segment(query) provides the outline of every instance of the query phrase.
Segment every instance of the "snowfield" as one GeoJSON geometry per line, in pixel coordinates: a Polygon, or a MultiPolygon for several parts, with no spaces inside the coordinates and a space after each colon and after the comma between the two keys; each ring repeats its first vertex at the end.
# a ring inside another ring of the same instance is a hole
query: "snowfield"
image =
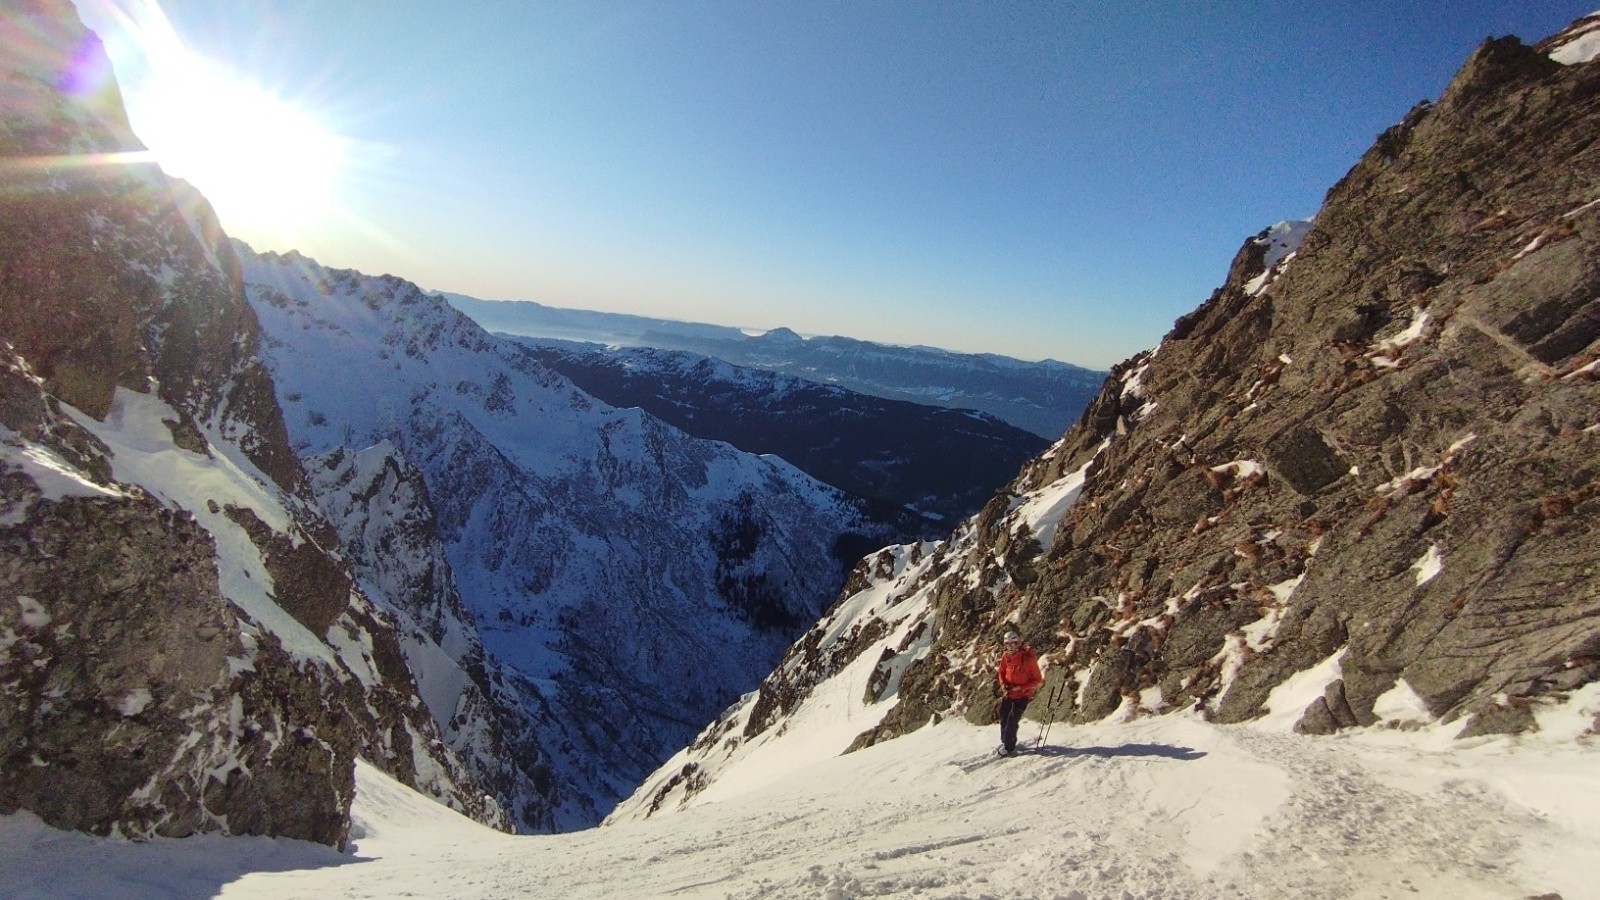
{"type": "MultiPolygon", "coordinates": [[[[1555,894],[1566,900],[1600,899],[1600,756],[1583,732],[1600,712],[1600,685],[1542,713],[1538,735],[1454,741],[1448,725],[1411,731],[1367,730],[1326,737],[1298,736],[1266,724],[1217,727],[1182,714],[1082,727],[1054,726],[1042,750],[1010,759],[992,758],[995,730],[952,721],[849,755],[816,761],[795,759],[785,775],[742,794],[647,819],[555,836],[512,836],[485,829],[361,764],[349,852],[284,840],[206,837],[136,844],[55,831],[25,812],[0,819],[0,896],[8,898],[641,898],[1111,898],[1435,898],[1501,900],[1555,894]]],[[[1022,737],[1033,741],[1041,726],[1027,722],[1022,737]]]]}

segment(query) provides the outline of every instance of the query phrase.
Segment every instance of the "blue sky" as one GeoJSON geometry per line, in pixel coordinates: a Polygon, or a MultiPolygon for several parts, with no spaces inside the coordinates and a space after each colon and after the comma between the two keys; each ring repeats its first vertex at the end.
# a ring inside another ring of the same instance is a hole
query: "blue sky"
{"type": "MultiPolygon", "coordinates": [[[[1209,296],[1244,238],[1284,218],[1306,218],[1376,136],[1421,99],[1436,97],[1476,44],[1492,34],[1539,40],[1599,5],[1596,0],[1520,2],[874,2],[505,2],[490,0],[166,0],[159,4],[180,43],[218,68],[281,96],[344,140],[340,170],[316,215],[276,230],[218,206],[227,229],[262,249],[298,249],[330,265],[403,276],[431,289],[764,329],[769,327],[1107,366],[1158,342],[1176,318],[1209,296]]],[[[86,21],[105,37],[142,138],[139,106],[141,52],[108,9],[141,10],[148,0],[75,0],[86,21]]]]}

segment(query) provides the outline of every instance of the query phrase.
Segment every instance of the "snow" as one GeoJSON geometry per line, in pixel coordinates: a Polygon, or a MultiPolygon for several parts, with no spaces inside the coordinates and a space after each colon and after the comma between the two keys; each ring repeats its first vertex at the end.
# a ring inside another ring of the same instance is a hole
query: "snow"
{"type": "MultiPolygon", "coordinates": [[[[1138,719],[1124,725],[1052,726],[1047,747],[1009,759],[992,759],[993,729],[953,720],[843,757],[773,761],[770,780],[684,811],[563,835],[512,836],[485,829],[359,763],[351,848],[345,853],[289,840],[204,837],[136,843],[55,831],[25,812],[0,818],[0,894],[8,898],[322,898],[327,897],[810,898],[1373,898],[1410,896],[1484,900],[1558,893],[1565,900],[1597,899],[1600,754],[1574,734],[1600,710],[1600,691],[1593,686],[1540,716],[1539,734],[1452,741],[1449,727],[1373,729],[1330,737],[1297,736],[1266,723],[1216,727],[1186,713],[1138,719]]],[[[1038,723],[1024,723],[1025,742],[1039,735],[1038,723]]]]}
{"type": "Polygon", "coordinates": [[[1253,296],[1259,294],[1286,268],[1313,225],[1310,220],[1289,220],[1276,223],[1268,229],[1264,237],[1255,239],[1257,244],[1266,246],[1263,271],[1245,284],[1244,289],[1246,293],[1253,296]]]}
{"type": "Polygon", "coordinates": [[[1588,22],[1582,22],[1571,29],[1573,36],[1548,54],[1550,58],[1565,65],[1576,65],[1591,62],[1600,57],[1600,20],[1600,10],[1585,17],[1588,22]]]}
{"type": "Polygon", "coordinates": [[[1265,466],[1257,460],[1237,460],[1228,463],[1212,466],[1211,471],[1227,475],[1239,479],[1245,479],[1266,473],[1265,466]]]}
{"type": "Polygon", "coordinates": [[[1108,441],[1101,444],[1087,462],[1071,473],[1038,490],[1025,495],[1014,511],[1014,518],[1025,524],[1044,550],[1048,551],[1053,545],[1059,523],[1080,497],[1087,480],[1090,467],[1108,445],[1108,441]]]}
{"type": "Polygon", "coordinates": [[[33,598],[25,595],[18,595],[15,599],[20,608],[20,621],[25,627],[37,630],[41,630],[49,626],[53,619],[49,612],[40,602],[33,598]]]}
{"type": "Polygon", "coordinates": [[[1415,584],[1420,587],[1435,577],[1443,570],[1443,563],[1441,551],[1437,545],[1430,545],[1428,551],[1412,565],[1412,569],[1416,571],[1415,584]]]}
{"type": "MultiPolygon", "coordinates": [[[[66,497],[123,497],[125,493],[115,488],[97,484],[51,449],[28,440],[9,428],[0,425],[0,472],[10,469],[17,469],[36,486],[44,500],[57,501],[66,497]]],[[[0,526],[18,523],[26,511],[19,508],[0,515],[0,526]]]]}
{"type": "Polygon", "coordinates": [[[1372,351],[1368,355],[1373,367],[1392,369],[1400,367],[1394,351],[1401,351],[1422,339],[1431,317],[1427,311],[1419,308],[1413,308],[1411,318],[1407,327],[1400,333],[1376,343],[1372,351]]]}
{"type": "Polygon", "coordinates": [[[1291,731],[1304,715],[1307,707],[1323,696],[1327,688],[1342,677],[1342,660],[1347,650],[1340,649],[1321,662],[1307,669],[1294,674],[1272,690],[1264,704],[1265,712],[1262,722],[1278,731],[1291,731]]]}
{"type": "Polygon", "coordinates": [[[137,716],[153,702],[153,696],[147,688],[140,687],[135,689],[123,698],[118,705],[118,710],[122,716],[127,717],[137,716]]]}
{"type": "MultiPolygon", "coordinates": [[[[1413,485],[1429,482],[1451,463],[1458,452],[1476,440],[1477,434],[1469,434],[1449,445],[1437,466],[1419,466],[1376,487],[1374,492],[1381,496],[1391,495],[1409,488],[1413,485]]],[[[1352,474],[1359,474],[1353,469],[1352,474]]]]}
{"type": "Polygon", "coordinates": [[[1128,414],[1127,418],[1131,421],[1140,421],[1151,413],[1156,405],[1156,401],[1147,397],[1147,391],[1142,381],[1144,374],[1148,369],[1154,353],[1145,358],[1144,362],[1124,376],[1120,397],[1125,400],[1132,398],[1144,401],[1139,407],[1128,414]]]}
{"type": "Polygon", "coordinates": [[[1291,579],[1268,586],[1267,590],[1280,604],[1286,603],[1293,592],[1305,578],[1305,572],[1291,579]]]}
{"type": "Polygon", "coordinates": [[[208,442],[214,453],[202,455],[176,446],[166,422],[183,418],[158,397],[118,387],[103,423],[69,406],[62,405],[75,420],[110,449],[114,477],[118,482],[140,486],[168,507],[187,510],[216,542],[220,585],[224,596],[258,623],[276,635],[295,658],[334,662],[331,649],[279,606],[272,593],[272,581],[260,552],[246,530],[227,516],[226,507],[246,508],[279,533],[290,531],[290,515],[266,485],[267,480],[244,461],[231,455],[231,443],[216,438],[208,442]]]}
{"type": "Polygon", "coordinates": [[[1373,713],[1381,721],[1399,723],[1425,723],[1432,720],[1431,713],[1424,702],[1405,680],[1402,678],[1397,680],[1395,686],[1377,698],[1374,703],[1373,713]]]}

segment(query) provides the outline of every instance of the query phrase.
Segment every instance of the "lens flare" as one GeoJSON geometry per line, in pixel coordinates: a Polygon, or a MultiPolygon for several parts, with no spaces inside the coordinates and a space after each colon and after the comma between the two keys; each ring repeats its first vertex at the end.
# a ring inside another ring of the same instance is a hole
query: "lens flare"
{"type": "Polygon", "coordinates": [[[341,177],[352,154],[353,142],[336,134],[305,98],[296,98],[187,47],[155,0],[112,0],[102,8],[117,26],[115,35],[103,35],[117,68],[132,128],[167,174],[188,181],[211,202],[226,231],[253,243],[284,247],[339,212],[341,177]]]}

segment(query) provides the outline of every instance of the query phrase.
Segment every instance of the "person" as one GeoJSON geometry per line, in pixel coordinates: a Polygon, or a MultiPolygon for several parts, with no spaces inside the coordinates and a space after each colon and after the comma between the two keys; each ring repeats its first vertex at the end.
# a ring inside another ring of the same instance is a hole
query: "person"
{"type": "Polygon", "coordinates": [[[997,752],[1004,757],[1016,752],[1018,728],[1023,714],[1029,702],[1043,682],[1036,655],[1015,630],[1008,630],[1003,639],[1004,648],[998,661],[997,676],[1002,695],[999,707],[999,720],[1001,736],[1001,745],[997,752]]]}

